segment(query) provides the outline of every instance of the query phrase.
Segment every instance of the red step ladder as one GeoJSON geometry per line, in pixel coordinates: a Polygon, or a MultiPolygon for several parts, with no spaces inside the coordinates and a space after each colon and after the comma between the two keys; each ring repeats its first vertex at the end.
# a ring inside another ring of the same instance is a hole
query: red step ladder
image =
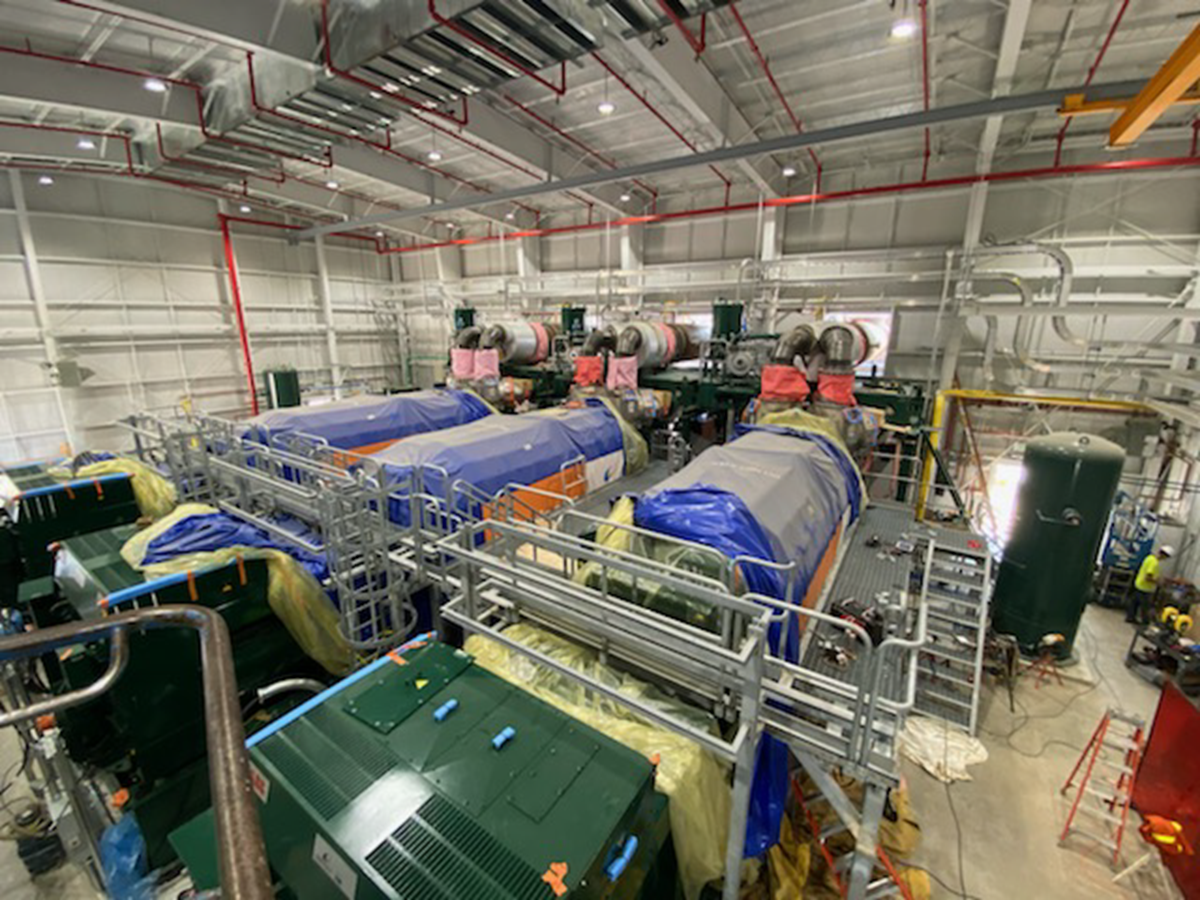
{"type": "Polygon", "coordinates": [[[1059,839],[1061,846],[1071,834],[1077,834],[1094,841],[1111,851],[1113,866],[1118,862],[1136,776],[1145,746],[1145,724],[1141,719],[1110,708],[1102,718],[1061,791],[1064,796],[1071,790],[1082,768],[1083,773],[1069,814],[1059,839]],[[1082,814],[1090,827],[1097,824],[1099,832],[1080,828],[1076,823],[1076,818],[1082,814]]]}

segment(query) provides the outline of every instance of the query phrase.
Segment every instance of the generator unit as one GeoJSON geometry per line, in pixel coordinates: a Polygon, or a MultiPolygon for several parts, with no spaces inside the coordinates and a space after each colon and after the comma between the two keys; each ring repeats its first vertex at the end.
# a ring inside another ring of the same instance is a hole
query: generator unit
{"type": "MultiPolygon", "coordinates": [[[[648,759],[475,664],[472,657],[443,643],[420,643],[413,649],[393,651],[250,738],[251,783],[257,796],[270,864],[280,884],[298,900],[483,900],[541,900],[545,898],[672,898],[677,891],[665,796],[654,789],[654,768],[648,759]]],[[[211,812],[180,829],[172,838],[199,889],[217,887],[211,812]]]]}

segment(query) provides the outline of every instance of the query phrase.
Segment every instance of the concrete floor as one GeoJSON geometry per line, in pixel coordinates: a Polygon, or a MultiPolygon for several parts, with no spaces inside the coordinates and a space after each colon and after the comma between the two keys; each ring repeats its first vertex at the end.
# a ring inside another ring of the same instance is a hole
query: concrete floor
{"type": "MultiPolygon", "coordinates": [[[[1058,793],[1107,707],[1114,706],[1151,722],[1160,691],[1124,668],[1123,660],[1133,632],[1121,612],[1089,605],[1077,645],[1084,662],[1068,671],[1065,684],[1045,683],[1037,690],[1031,678],[1021,678],[1016,689],[1017,714],[1010,713],[1006,691],[1002,689],[985,693],[980,737],[990,754],[987,763],[970,768],[973,780],[946,787],[906,760],[904,770],[923,832],[922,846],[914,861],[932,871],[946,885],[933,884],[933,898],[1093,900],[1100,898],[1170,898],[1178,895],[1173,885],[1164,885],[1158,868],[1148,868],[1115,886],[1107,854],[1083,838],[1073,837],[1061,849],[1056,842],[1069,810],[1069,801],[1058,793]],[[960,882],[959,847],[963,856],[960,882]]],[[[1122,851],[1126,865],[1142,856],[1143,846],[1133,830],[1128,827],[1122,851]]]]}
{"type": "MultiPolygon", "coordinates": [[[[990,752],[989,762],[972,768],[973,779],[947,789],[913,764],[903,766],[923,830],[922,847],[914,861],[932,871],[947,886],[934,885],[933,897],[989,900],[1094,900],[1098,898],[1169,898],[1173,896],[1151,869],[1119,887],[1111,884],[1112,871],[1101,853],[1078,838],[1064,848],[1057,847],[1057,836],[1068,809],[1058,791],[1095,726],[1109,704],[1151,718],[1159,691],[1125,670],[1122,662],[1131,632],[1119,612],[1089,606],[1079,644],[1086,663],[1062,686],[1052,683],[1036,690],[1028,678],[1017,686],[1018,714],[1011,714],[1003,690],[986,696],[981,737],[990,752]],[[951,799],[961,830],[961,842],[950,809],[951,799]],[[963,893],[960,889],[959,849],[961,845],[963,893]]],[[[4,900],[97,900],[83,873],[67,868],[30,882],[11,842],[0,841],[0,897],[4,900]]],[[[20,759],[13,731],[0,729],[0,774],[20,759]]],[[[1139,842],[1128,840],[1125,855],[1130,861],[1141,854],[1139,842]]],[[[21,783],[2,795],[8,803],[25,792],[21,783]]]]}

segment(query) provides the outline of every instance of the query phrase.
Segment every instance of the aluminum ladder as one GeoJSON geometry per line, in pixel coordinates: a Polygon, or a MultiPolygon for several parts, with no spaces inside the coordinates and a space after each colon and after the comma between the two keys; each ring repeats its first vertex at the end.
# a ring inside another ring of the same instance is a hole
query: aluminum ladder
{"type": "Polygon", "coordinates": [[[992,586],[992,559],[981,539],[978,548],[952,546],[935,541],[923,575],[923,590],[929,618],[929,640],[921,652],[915,710],[922,714],[947,721],[974,735],[977,729],[982,681],[985,643],[992,586]]]}
{"type": "Polygon", "coordinates": [[[1065,796],[1075,785],[1076,776],[1083,770],[1070,811],[1059,839],[1060,846],[1074,833],[1098,843],[1112,854],[1112,866],[1117,866],[1138,768],[1145,748],[1146,730],[1142,719],[1111,708],[1103,716],[1060,792],[1065,796]],[[1100,833],[1079,828],[1075,820],[1082,813],[1090,823],[1098,824],[1100,833]]]}

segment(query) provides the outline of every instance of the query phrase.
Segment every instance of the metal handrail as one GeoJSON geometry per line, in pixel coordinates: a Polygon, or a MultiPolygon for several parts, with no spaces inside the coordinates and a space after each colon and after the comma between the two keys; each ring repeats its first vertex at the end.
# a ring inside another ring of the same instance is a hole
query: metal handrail
{"type": "MultiPolygon", "coordinates": [[[[216,611],[195,605],[166,605],[110,615],[104,618],[60,625],[0,638],[0,662],[38,656],[50,650],[108,638],[118,659],[128,631],[181,626],[198,632],[200,639],[206,737],[222,896],[230,900],[272,900],[274,895],[261,828],[249,782],[249,772],[230,635],[224,619],[216,611]]],[[[40,704],[48,712],[74,704],[86,689],[40,704]]],[[[18,710],[20,720],[45,713],[28,706],[18,710]]]]}
{"type": "MultiPolygon", "coordinates": [[[[86,687],[18,708],[0,714],[0,728],[10,726],[61,710],[71,708],[92,700],[107,692],[116,682],[126,669],[129,657],[128,636],[124,628],[113,631],[110,636],[110,651],[109,664],[102,675],[86,687]]],[[[4,648],[0,645],[0,660],[4,648]]]]}

